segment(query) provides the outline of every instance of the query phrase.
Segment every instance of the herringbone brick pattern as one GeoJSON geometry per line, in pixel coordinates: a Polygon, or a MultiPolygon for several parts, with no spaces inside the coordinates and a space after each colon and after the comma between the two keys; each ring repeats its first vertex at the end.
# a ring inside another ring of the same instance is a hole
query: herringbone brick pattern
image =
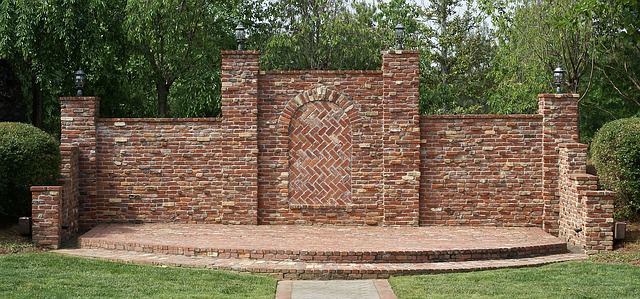
{"type": "Polygon", "coordinates": [[[341,108],[332,102],[320,101],[315,101],[302,106],[294,115],[290,124],[289,137],[289,173],[290,177],[289,186],[289,197],[291,205],[314,206],[343,206],[350,202],[351,196],[351,127],[348,117],[341,108]]]}

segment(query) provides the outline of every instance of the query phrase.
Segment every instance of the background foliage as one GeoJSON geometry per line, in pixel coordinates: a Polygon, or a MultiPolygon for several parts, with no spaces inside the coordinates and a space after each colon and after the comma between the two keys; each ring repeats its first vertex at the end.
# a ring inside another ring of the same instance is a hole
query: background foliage
{"type": "Polygon", "coordinates": [[[591,156],[599,176],[601,184],[605,187],[616,192],[617,208],[617,216],[624,218],[629,218],[640,211],[640,118],[628,118],[614,121],[608,123],[598,130],[591,144],[591,156]]]}
{"type": "Polygon", "coordinates": [[[552,72],[558,65],[567,70],[562,87],[564,92],[579,93],[581,141],[589,143],[598,129],[612,120],[640,115],[640,0],[384,0],[376,1],[354,0],[135,0],[49,0],[45,1],[3,0],[0,4],[0,63],[5,73],[0,79],[0,107],[13,107],[17,115],[0,114],[0,121],[15,120],[26,121],[55,135],[59,129],[59,97],[73,95],[72,75],[81,66],[90,78],[84,93],[101,97],[101,117],[207,117],[220,115],[220,50],[236,49],[233,31],[239,21],[248,31],[247,49],[261,51],[261,67],[267,69],[378,69],[381,64],[380,51],[396,47],[392,29],[399,22],[406,27],[405,49],[416,49],[421,51],[420,111],[424,114],[490,113],[494,114],[537,113],[537,94],[553,92],[552,72]]]}
{"type": "Polygon", "coordinates": [[[7,122],[0,122],[0,216],[4,219],[31,215],[31,196],[30,187],[36,185],[56,185],[59,174],[60,153],[57,141],[50,135],[28,124],[7,122]]]}

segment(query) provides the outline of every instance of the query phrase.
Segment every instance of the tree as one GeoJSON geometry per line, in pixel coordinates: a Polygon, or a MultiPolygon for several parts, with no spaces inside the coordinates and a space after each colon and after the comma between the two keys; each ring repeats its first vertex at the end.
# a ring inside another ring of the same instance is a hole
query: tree
{"type": "MultiPolygon", "coordinates": [[[[235,1],[181,0],[174,0],[148,1],[129,1],[126,8],[127,14],[125,25],[129,40],[132,44],[135,52],[147,66],[150,71],[150,79],[154,82],[157,93],[158,114],[161,118],[170,115],[168,103],[171,87],[179,80],[186,80],[190,74],[197,72],[202,75],[204,70],[214,74],[218,72],[216,65],[211,62],[216,61],[214,56],[223,48],[230,48],[233,41],[230,34],[233,27],[232,18],[223,12],[234,12],[235,1]]],[[[180,84],[188,84],[187,80],[180,84]]]]}
{"type": "Polygon", "coordinates": [[[535,111],[537,101],[535,94],[553,90],[552,72],[558,65],[566,69],[564,88],[565,92],[581,93],[583,98],[587,96],[591,85],[596,54],[595,49],[594,27],[590,19],[575,13],[578,8],[578,1],[569,0],[547,1],[508,1],[484,1],[481,6],[492,15],[500,48],[493,63],[494,70],[491,74],[498,84],[496,91],[488,96],[491,112],[506,113],[530,113],[535,111]]]}
{"type": "Polygon", "coordinates": [[[123,0],[92,0],[79,2],[71,0],[38,1],[8,0],[0,2],[0,57],[5,58],[16,72],[21,82],[23,96],[28,107],[31,111],[30,119],[33,124],[50,132],[59,131],[59,112],[58,97],[74,95],[73,74],[80,66],[89,74],[88,95],[96,91],[119,97],[123,94],[120,81],[123,62],[128,60],[122,50],[125,46],[118,37],[123,33],[118,27],[122,22],[123,0]]]}
{"type": "Polygon", "coordinates": [[[379,51],[383,46],[383,39],[373,20],[375,12],[375,7],[364,2],[348,2],[344,0],[283,0],[272,3],[268,9],[272,15],[271,21],[273,35],[265,39],[261,65],[268,69],[375,69],[380,67],[379,51]]]}
{"type": "Polygon", "coordinates": [[[26,107],[23,99],[20,81],[16,74],[7,60],[0,59],[0,122],[27,122],[26,107]]]}
{"type": "Polygon", "coordinates": [[[52,103],[49,91],[60,86],[60,75],[65,69],[66,56],[64,51],[68,49],[70,35],[67,27],[58,25],[70,22],[69,16],[58,12],[67,8],[69,3],[62,1],[55,1],[58,3],[49,3],[13,0],[7,0],[0,3],[0,53],[0,57],[8,60],[22,82],[24,86],[31,86],[27,93],[32,100],[30,104],[31,108],[31,123],[40,128],[45,127],[44,118],[45,104],[52,103]]]}
{"type": "Polygon", "coordinates": [[[421,111],[428,114],[455,113],[475,113],[484,112],[484,93],[492,88],[493,84],[488,76],[490,69],[490,63],[495,51],[491,35],[483,21],[484,17],[482,13],[473,8],[473,1],[465,2],[458,0],[433,0],[425,8],[425,14],[430,33],[426,38],[427,46],[424,50],[421,86],[421,111]]]}
{"type": "Polygon", "coordinates": [[[427,18],[425,8],[411,1],[403,0],[392,0],[388,2],[380,2],[377,8],[377,12],[374,16],[375,23],[381,31],[385,40],[384,45],[392,48],[396,46],[393,29],[398,24],[402,24],[405,28],[404,48],[409,49],[420,50],[423,54],[428,53],[429,49],[428,39],[434,34],[433,30],[427,26],[427,18]]]}

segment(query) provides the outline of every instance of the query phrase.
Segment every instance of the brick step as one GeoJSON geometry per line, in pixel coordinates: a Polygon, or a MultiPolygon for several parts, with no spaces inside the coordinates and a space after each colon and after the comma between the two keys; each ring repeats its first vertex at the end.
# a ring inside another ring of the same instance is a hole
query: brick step
{"type": "Polygon", "coordinates": [[[552,263],[585,259],[588,255],[572,253],[554,254],[545,256],[511,259],[493,259],[455,262],[419,263],[322,263],[296,261],[272,261],[252,259],[224,259],[202,256],[169,255],[163,254],[116,250],[78,248],[80,249],[64,249],[53,251],[62,254],[121,262],[162,266],[173,266],[191,268],[201,268],[227,270],[269,275],[278,279],[383,279],[391,276],[475,271],[505,268],[537,266],[552,263]]]}
{"type": "Polygon", "coordinates": [[[524,258],[564,253],[568,251],[565,243],[537,228],[529,227],[510,228],[490,227],[314,227],[288,226],[249,226],[150,224],[138,225],[111,224],[99,226],[78,238],[79,248],[92,249],[104,249],[147,253],[192,256],[204,256],[220,259],[240,259],[291,262],[336,263],[407,263],[454,262],[478,260],[524,258]]]}
{"type": "Polygon", "coordinates": [[[149,243],[112,242],[104,241],[95,242],[91,240],[80,240],[80,247],[86,249],[102,249],[159,254],[193,256],[204,256],[221,259],[242,259],[276,261],[284,261],[324,263],[416,263],[443,262],[455,262],[479,260],[523,258],[565,253],[568,252],[566,243],[553,243],[535,246],[515,247],[499,247],[484,249],[427,250],[374,251],[312,250],[296,250],[280,248],[268,249],[200,248],[173,246],[149,243]]]}

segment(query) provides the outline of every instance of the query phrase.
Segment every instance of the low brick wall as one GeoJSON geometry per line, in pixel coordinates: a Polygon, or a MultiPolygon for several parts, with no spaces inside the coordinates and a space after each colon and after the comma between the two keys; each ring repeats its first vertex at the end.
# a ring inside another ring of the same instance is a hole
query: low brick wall
{"type": "Polygon", "coordinates": [[[543,216],[542,187],[542,115],[462,115],[460,116],[422,116],[421,121],[421,160],[420,225],[481,225],[504,226],[542,226],[543,216]]]}
{"type": "Polygon", "coordinates": [[[613,250],[613,212],[614,192],[602,190],[598,190],[598,181],[597,177],[586,173],[586,161],[587,145],[575,143],[559,144],[559,163],[560,177],[558,183],[560,200],[559,237],[567,242],[578,246],[587,253],[592,254],[613,250]]]}
{"type": "Polygon", "coordinates": [[[79,152],[77,148],[63,146],[61,149],[61,171],[60,186],[35,186],[31,188],[32,196],[32,239],[35,244],[43,247],[58,248],[63,242],[76,235],[78,231],[78,210],[79,206],[78,197],[78,162],[79,152]]]}

